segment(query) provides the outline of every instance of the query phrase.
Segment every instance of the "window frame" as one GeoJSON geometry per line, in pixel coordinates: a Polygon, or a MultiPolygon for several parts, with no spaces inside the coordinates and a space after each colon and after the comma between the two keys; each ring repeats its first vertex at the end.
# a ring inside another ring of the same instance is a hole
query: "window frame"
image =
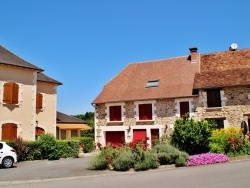
{"type": "Polygon", "coordinates": [[[207,98],[207,107],[210,108],[218,108],[222,107],[222,101],[221,92],[221,88],[215,88],[213,89],[208,89],[206,90],[207,98]]]}
{"type": "Polygon", "coordinates": [[[157,87],[159,86],[160,80],[149,80],[146,85],[146,88],[157,87]]]}
{"type": "Polygon", "coordinates": [[[109,121],[112,122],[118,122],[122,121],[122,106],[120,105],[111,105],[113,106],[109,106],[109,121]]]}
{"type": "Polygon", "coordinates": [[[145,103],[141,104],[138,104],[138,117],[139,121],[152,121],[153,119],[153,104],[151,103],[145,103]]]}

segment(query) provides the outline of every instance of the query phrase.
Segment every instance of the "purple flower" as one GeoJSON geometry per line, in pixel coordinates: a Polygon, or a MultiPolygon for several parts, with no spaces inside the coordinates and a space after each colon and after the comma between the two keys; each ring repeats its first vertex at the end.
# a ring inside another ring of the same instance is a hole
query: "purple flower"
{"type": "Polygon", "coordinates": [[[209,153],[203,153],[205,154],[200,154],[189,156],[189,158],[186,164],[186,166],[193,166],[204,165],[208,164],[221,163],[229,161],[229,160],[228,156],[223,154],[209,153]]]}

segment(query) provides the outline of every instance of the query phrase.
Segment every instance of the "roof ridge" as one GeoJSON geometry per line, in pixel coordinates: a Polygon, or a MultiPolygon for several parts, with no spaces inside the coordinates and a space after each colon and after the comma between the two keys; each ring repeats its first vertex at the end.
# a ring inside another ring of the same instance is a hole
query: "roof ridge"
{"type": "Polygon", "coordinates": [[[232,52],[237,52],[241,51],[250,50],[250,48],[241,48],[243,49],[238,49],[234,51],[227,50],[223,51],[214,52],[202,53],[200,54],[203,55],[209,55],[221,53],[232,52]]]}
{"type": "Polygon", "coordinates": [[[154,62],[166,60],[179,59],[186,57],[188,57],[188,55],[186,55],[184,56],[172,57],[168,58],[158,59],[145,61],[133,62],[129,64],[133,64],[148,63],[153,63],[154,62]]]}

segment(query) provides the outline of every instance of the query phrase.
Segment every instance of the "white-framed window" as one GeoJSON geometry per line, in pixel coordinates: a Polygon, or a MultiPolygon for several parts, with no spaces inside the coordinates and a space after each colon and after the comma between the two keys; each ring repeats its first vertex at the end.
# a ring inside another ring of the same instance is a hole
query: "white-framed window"
{"type": "Polygon", "coordinates": [[[154,104],[157,102],[155,101],[141,101],[139,102],[135,102],[136,107],[135,112],[136,110],[136,121],[154,121],[156,116],[155,112],[156,108],[154,104]]]}
{"type": "Polygon", "coordinates": [[[192,104],[193,98],[181,98],[179,99],[175,99],[176,104],[175,108],[176,112],[176,116],[179,117],[183,117],[186,113],[190,113],[189,114],[190,117],[194,115],[193,109],[194,111],[194,105],[192,104]]]}
{"type": "Polygon", "coordinates": [[[110,122],[122,122],[124,119],[124,105],[126,104],[122,103],[109,103],[111,104],[107,104],[106,107],[107,121],[110,122]]]}

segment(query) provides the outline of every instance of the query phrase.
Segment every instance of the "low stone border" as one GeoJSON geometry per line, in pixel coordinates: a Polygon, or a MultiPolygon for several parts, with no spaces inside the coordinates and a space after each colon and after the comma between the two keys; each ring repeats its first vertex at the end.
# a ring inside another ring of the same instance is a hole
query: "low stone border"
{"type": "Polygon", "coordinates": [[[246,155],[248,156],[243,156],[233,157],[229,157],[229,161],[235,161],[246,160],[250,160],[250,155],[246,155]]]}

